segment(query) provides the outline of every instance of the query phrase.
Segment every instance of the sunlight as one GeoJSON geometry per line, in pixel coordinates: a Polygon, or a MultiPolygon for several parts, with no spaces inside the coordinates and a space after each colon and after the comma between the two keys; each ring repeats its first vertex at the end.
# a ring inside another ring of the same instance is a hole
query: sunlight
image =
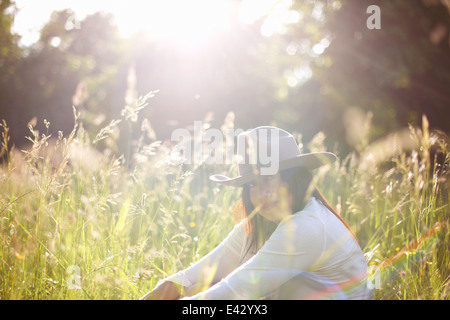
{"type": "Polygon", "coordinates": [[[233,2],[225,0],[194,0],[190,1],[178,0],[151,0],[145,1],[129,0],[125,2],[120,2],[100,0],[95,1],[85,0],[50,0],[43,2],[24,0],[17,0],[18,13],[14,25],[14,31],[22,35],[22,43],[26,46],[38,41],[39,31],[48,20],[54,10],[63,10],[70,7],[78,21],[82,20],[88,15],[100,11],[112,13],[122,36],[128,37],[139,30],[143,30],[156,39],[165,39],[186,46],[194,46],[209,39],[220,32],[229,30],[233,2]]]}
{"type": "Polygon", "coordinates": [[[237,21],[246,24],[252,24],[266,15],[267,18],[261,27],[261,34],[268,37],[275,33],[284,34],[286,24],[298,22],[302,17],[302,13],[291,9],[292,0],[244,0],[238,3],[230,0],[193,0],[189,1],[181,0],[129,0],[125,2],[102,0],[47,0],[43,2],[28,0],[15,0],[18,10],[14,24],[13,30],[22,36],[21,44],[27,46],[32,44],[39,40],[40,30],[50,18],[52,11],[69,9],[74,12],[74,21],[81,21],[88,15],[101,11],[113,14],[121,35],[127,38],[141,29],[154,38],[168,40],[184,47],[195,47],[212,39],[221,33],[230,31],[233,17],[237,15],[237,21]]]}
{"type": "Polygon", "coordinates": [[[116,12],[115,14],[122,33],[126,36],[135,31],[137,27],[142,30],[144,30],[154,37],[169,40],[184,46],[194,46],[209,39],[213,36],[222,31],[229,30],[230,26],[231,2],[224,0],[195,0],[191,1],[175,0],[170,0],[166,1],[141,1],[133,12],[124,13],[116,12]]]}
{"type": "Polygon", "coordinates": [[[286,25],[292,23],[297,23],[302,17],[301,12],[291,9],[293,2],[292,0],[243,0],[239,8],[238,16],[240,21],[247,24],[252,24],[263,17],[266,17],[261,27],[260,31],[263,36],[269,37],[273,34],[284,34],[286,30],[286,25]]]}

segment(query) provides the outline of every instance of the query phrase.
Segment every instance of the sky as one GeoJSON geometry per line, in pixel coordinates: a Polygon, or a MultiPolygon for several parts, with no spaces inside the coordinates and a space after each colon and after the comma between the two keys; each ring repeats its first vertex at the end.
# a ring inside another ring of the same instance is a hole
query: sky
{"type": "Polygon", "coordinates": [[[267,19],[261,30],[262,35],[269,36],[276,32],[282,32],[283,24],[297,22],[300,17],[298,12],[289,10],[293,0],[243,0],[237,9],[232,6],[233,1],[225,0],[131,0],[124,1],[110,0],[16,0],[17,11],[13,31],[21,35],[21,45],[29,45],[39,40],[39,31],[49,19],[53,11],[69,8],[73,11],[75,20],[82,20],[88,15],[100,11],[106,11],[114,14],[117,24],[122,35],[126,38],[139,29],[145,29],[156,37],[169,38],[191,45],[205,40],[219,31],[229,31],[231,15],[235,14],[242,23],[252,24],[260,18],[268,14],[271,19],[267,19]]]}

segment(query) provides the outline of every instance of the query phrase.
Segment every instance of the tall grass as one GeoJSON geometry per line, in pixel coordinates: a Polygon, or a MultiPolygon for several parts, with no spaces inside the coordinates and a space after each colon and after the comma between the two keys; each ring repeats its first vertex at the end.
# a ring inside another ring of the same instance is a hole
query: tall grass
{"type": "MultiPolygon", "coordinates": [[[[3,121],[0,178],[0,299],[137,299],[147,292],[162,278],[189,265],[214,248],[233,227],[233,210],[239,196],[239,190],[208,183],[208,174],[227,171],[231,175],[236,168],[210,165],[180,166],[171,152],[174,145],[157,141],[150,133],[148,121],[142,128],[142,135],[126,157],[118,156],[115,150],[119,121],[113,121],[94,136],[85,131],[78,112],[74,109],[74,130],[66,136],[60,132],[57,138],[36,132],[32,122],[29,127],[31,147],[23,151],[9,149],[7,124],[3,121]]],[[[316,182],[319,188],[347,221],[356,233],[369,264],[373,267],[376,299],[449,299],[450,285],[448,178],[449,155],[447,137],[430,133],[425,119],[423,128],[409,128],[408,134],[362,145],[354,152],[319,174],[316,182]]],[[[312,151],[323,149],[323,135],[318,135],[305,149],[312,151]]],[[[137,118],[123,114],[121,121],[135,127],[137,118]]],[[[224,127],[233,126],[232,120],[227,119],[224,127]]],[[[138,107],[130,111],[138,113],[138,107]]]]}

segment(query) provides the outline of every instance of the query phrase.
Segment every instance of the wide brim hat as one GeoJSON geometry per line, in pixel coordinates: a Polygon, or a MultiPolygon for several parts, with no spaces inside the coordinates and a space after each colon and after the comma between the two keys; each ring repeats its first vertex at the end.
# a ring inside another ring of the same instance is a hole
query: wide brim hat
{"type": "Polygon", "coordinates": [[[241,187],[261,175],[272,175],[284,170],[298,167],[302,167],[312,171],[324,165],[330,164],[337,160],[337,156],[329,152],[321,152],[301,153],[294,137],[286,131],[276,127],[268,126],[261,126],[241,133],[237,138],[237,153],[238,175],[233,177],[217,174],[210,176],[210,180],[222,184],[235,187],[241,187]]]}

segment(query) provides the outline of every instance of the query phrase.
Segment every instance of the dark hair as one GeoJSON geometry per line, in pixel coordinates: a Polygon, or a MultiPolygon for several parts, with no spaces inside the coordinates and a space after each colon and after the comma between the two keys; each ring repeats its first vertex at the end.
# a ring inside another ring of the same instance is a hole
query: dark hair
{"type": "MultiPolygon", "coordinates": [[[[241,257],[241,261],[245,256],[251,250],[255,253],[271,235],[276,228],[278,224],[266,219],[261,215],[257,214],[251,214],[255,209],[250,199],[250,185],[244,184],[242,192],[242,196],[236,207],[234,212],[235,220],[239,222],[244,219],[248,218],[244,226],[247,233],[247,241],[246,248],[241,257]]],[[[290,194],[293,195],[292,200],[292,213],[301,211],[312,196],[322,203],[326,208],[338,218],[356,239],[356,237],[348,225],[342,218],[333,208],[319,191],[315,185],[313,189],[309,189],[312,181],[312,175],[310,171],[303,167],[299,167],[280,171],[281,181],[285,183],[290,194]]]]}

